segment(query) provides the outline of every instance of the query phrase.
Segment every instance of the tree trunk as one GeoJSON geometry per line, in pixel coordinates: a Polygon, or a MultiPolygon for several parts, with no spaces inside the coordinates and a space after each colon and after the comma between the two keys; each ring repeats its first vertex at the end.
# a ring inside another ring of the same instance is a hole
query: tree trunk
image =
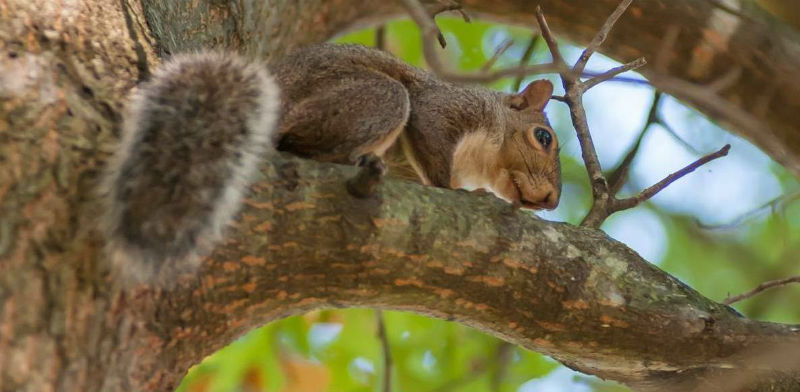
{"type": "MultiPolygon", "coordinates": [[[[730,309],[705,298],[639,258],[633,251],[595,231],[537,220],[493,199],[394,181],[382,185],[379,198],[356,203],[342,189],[350,169],[275,155],[264,163],[262,176],[224,245],[205,261],[200,272],[164,290],[142,287],[125,290],[110,277],[95,219],[99,212],[98,178],[119,137],[120,116],[130,89],[158,63],[156,54],[202,47],[229,47],[270,60],[306,43],[322,41],[343,30],[401,12],[393,3],[343,0],[195,2],[84,0],[80,2],[53,2],[49,0],[0,0],[0,391],[171,391],[191,365],[248,330],[275,319],[321,307],[356,305],[408,310],[457,320],[553,357],[576,369],[648,388],[691,372],[693,380],[729,380],[731,374],[750,374],[742,385],[758,380],[757,390],[797,390],[797,357],[771,372],[775,359],[762,351],[777,346],[795,348],[800,342],[797,328],[746,320],[730,309]]],[[[758,136],[764,149],[786,165],[800,161],[800,144],[789,114],[798,108],[797,68],[782,69],[782,80],[752,67],[795,65],[789,54],[755,58],[767,42],[783,42],[787,36],[753,28],[724,54],[745,67],[740,80],[725,92],[727,100],[748,106],[762,80],[782,81],[762,116],[771,120],[758,136]]],[[[683,1],[647,1],[632,10],[607,46],[609,54],[625,59],[653,51],[661,31],[654,20],[680,20],[691,42],[680,42],[667,76],[684,80],[708,80],[677,64],[689,64],[698,44],[706,7],[683,1]]],[[[584,44],[615,1],[542,1],[555,29],[584,44]]],[[[525,0],[473,1],[466,3],[494,16],[513,20],[533,11],[525,0]]]]}

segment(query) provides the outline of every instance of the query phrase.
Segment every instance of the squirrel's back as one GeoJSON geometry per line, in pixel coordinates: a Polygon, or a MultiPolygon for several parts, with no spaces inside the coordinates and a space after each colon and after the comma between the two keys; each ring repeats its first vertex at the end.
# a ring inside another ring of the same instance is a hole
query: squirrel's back
{"type": "Polygon", "coordinates": [[[166,268],[183,270],[192,265],[198,253],[209,250],[240,206],[240,201],[261,156],[270,143],[276,120],[280,91],[262,65],[248,62],[232,54],[202,53],[173,56],[133,94],[123,128],[122,145],[110,165],[105,184],[107,207],[104,221],[112,259],[126,277],[136,281],[149,280],[166,268]]]}
{"type": "Polygon", "coordinates": [[[388,52],[355,44],[343,44],[321,43],[304,47],[292,52],[270,68],[280,86],[284,95],[285,105],[297,101],[294,96],[307,96],[318,90],[332,79],[341,79],[343,75],[348,75],[368,70],[382,73],[407,87],[419,81],[430,77],[427,72],[409,65],[388,52]]]}

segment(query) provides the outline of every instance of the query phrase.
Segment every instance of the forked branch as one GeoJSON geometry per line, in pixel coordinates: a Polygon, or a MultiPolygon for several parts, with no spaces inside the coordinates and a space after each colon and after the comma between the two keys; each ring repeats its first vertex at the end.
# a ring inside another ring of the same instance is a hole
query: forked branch
{"type": "MultiPolygon", "coordinates": [[[[548,25],[541,7],[536,8],[536,17],[541,35],[547,45],[552,57],[551,63],[531,66],[526,65],[527,58],[523,59],[517,67],[491,71],[492,66],[511,44],[507,42],[498,48],[493,57],[476,73],[457,73],[447,70],[439,58],[435,42],[437,37],[442,37],[433,17],[418,0],[401,0],[411,16],[420,28],[423,36],[423,52],[430,68],[442,78],[462,82],[490,82],[504,77],[515,76],[519,82],[523,76],[534,73],[559,72],[565,92],[564,96],[553,96],[553,99],[564,102],[569,106],[571,118],[577,133],[583,159],[590,179],[593,196],[593,206],[580,225],[597,228],[613,213],[634,207],[649,199],[673,182],[704,164],[727,154],[730,146],[726,145],[718,151],[703,157],[682,169],[668,176],[658,183],[629,198],[617,199],[616,195],[620,189],[641,140],[641,135],[634,149],[626,157],[619,171],[614,174],[610,186],[599,161],[589,128],[582,100],[583,94],[590,89],[627,71],[638,69],[647,63],[643,57],[601,73],[593,73],[589,79],[582,80],[587,63],[607,38],[615,24],[634,0],[623,0],[606,20],[574,65],[568,67],[560,51],[556,40],[548,25]]],[[[713,93],[723,89],[739,76],[739,72],[732,72],[707,88],[713,93]]],[[[662,53],[667,53],[668,46],[674,44],[677,32],[666,36],[662,53]]],[[[647,126],[659,121],[653,107],[649,116],[647,126]]],[[[453,2],[448,0],[445,9],[454,11],[453,2]]],[[[656,66],[665,66],[667,60],[661,59],[656,66]]],[[[526,52],[532,51],[533,40],[526,52]]]]}
{"type": "MultiPolygon", "coordinates": [[[[645,58],[640,58],[602,73],[585,81],[580,79],[590,58],[605,40],[616,22],[633,0],[623,0],[609,17],[571,69],[560,73],[565,92],[563,100],[569,107],[573,124],[577,132],[583,158],[591,183],[593,195],[593,206],[580,225],[598,228],[607,217],[616,212],[635,207],[653,196],[670,184],[704,164],[727,154],[730,146],[726,145],[718,151],[703,157],[636,195],[625,199],[617,199],[616,196],[628,171],[641,139],[641,135],[634,148],[626,157],[618,171],[613,174],[610,185],[602,170],[590,132],[582,100],[583,94],[591,88],[624,72],[638,68],[646,64],[645,58]]],[[[537,8],[536,16],[541,33],[547,43],[555,63],[559,64],[564,62],[553,35],[548,26],[541,8],[537,8]]],[[[648,117],[646,127],[658,121],[656,112],[657,98],[648,117]]]]}
{"type": "Polygon", "coordinates": [[[606,39],[614,25],[620,17],[632,2],[634,0],[623,0],[614,11],[607,19],[602,27],[596,34],[593,39],[580,56],[573,68],[573,72],[580,75],[583,71],[590,58],[606,39]]]}

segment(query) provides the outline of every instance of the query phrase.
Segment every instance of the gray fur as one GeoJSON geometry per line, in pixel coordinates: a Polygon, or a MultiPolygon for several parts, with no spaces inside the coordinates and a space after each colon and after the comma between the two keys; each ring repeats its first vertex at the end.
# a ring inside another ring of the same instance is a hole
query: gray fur
{"type": "Polygon", "coordinates": [[[125,277],[134,281],[152,280],[155,275],[166,271],[187,272],[195,265],[197,260],[219,240],[226,225],[237,211],[257,164],[271,141],[278,108],[278,88],[262,65],[247,62],[233,54],[202,53],[174,56],[133,94],[123,126],[123,138],[117,154],[109,165],[105,184],[107,205],[103,229],[108,233],[110,256],[125,277]]]}

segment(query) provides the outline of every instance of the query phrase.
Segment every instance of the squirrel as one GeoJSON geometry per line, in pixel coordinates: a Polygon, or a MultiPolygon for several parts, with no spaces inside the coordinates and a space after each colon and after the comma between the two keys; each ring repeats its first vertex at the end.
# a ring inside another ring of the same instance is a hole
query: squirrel
{"type": "Polygon", "coordinates": [[[534,80],[519,94],[505,94],[482,87],[453,84],[405,63],[386,52],[358,45],[318,44],[297,50],[270,67],[228,53],[206,52],[173,56],[133,93],[124,121],[122,142],[104,177],[105,211],[103,227],[113,263],[136,282],[151,280],[167,268],[185,273],[222,238],[224,227],[234,218],[260,159],[272,148],[315,160],[362,166],[359,177],[347,183],[351,193],[360,197],[368,196],[387,168],[383,158],[396,143],[422,183],[444,188],[486,188],[501,198],[527,209],[554,209],[558,204],[561,186],[558,140],[543,111],[554,90],[549,80],[534,80]]]}

